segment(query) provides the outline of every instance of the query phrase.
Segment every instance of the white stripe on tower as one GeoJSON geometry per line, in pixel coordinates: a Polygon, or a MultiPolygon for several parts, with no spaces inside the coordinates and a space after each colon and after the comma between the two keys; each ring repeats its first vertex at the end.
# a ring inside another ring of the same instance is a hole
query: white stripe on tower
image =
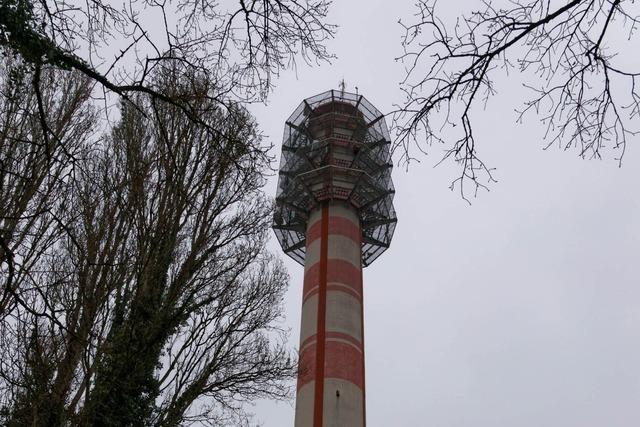
{"type": "Polygon", "coordinates": [[[307,228],[300,350],[300,368],[298,376],[295,427],[347,426],[356,427],[365,426],[364,403],[364,354],[362,309],[361,229],[357,213],[348,203],[326,202],[311,212],[307,228]]]}

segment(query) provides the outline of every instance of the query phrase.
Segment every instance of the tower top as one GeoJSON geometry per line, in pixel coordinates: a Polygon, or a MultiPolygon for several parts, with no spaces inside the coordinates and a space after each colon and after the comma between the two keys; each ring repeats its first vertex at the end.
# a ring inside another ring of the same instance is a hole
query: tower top
{"type": "Polygon", "coordinates": [[[273,228],[285,253],[303,265],[305,257],[306,227],[310,211],[324,201],[340,201],[350,204],[357,212],[362,230],[362,263],[367,266],[389,247],[397,219],[393,205],[394,188],[391,178],[390,138],[383,114],[361,95],[345,92],[343,87],[341,91],[331,90],[306,99],[297,107],[286,122],[285,126],[273,228]]]}

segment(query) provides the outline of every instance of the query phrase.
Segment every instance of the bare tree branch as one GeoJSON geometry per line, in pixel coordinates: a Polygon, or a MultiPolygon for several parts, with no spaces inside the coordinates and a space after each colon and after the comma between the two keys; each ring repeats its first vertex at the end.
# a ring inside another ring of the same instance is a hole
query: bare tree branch
{"type": "Polygon", "coordinates": [[[403,42],[404,54],[398,59],[406,65],[406,76],[401,84],[406,96],[404,103],[394,112],[394,124],[397,132],[396,147],[401,148],[406,162],[413,160],[412,147],[426,154],[434,143],[445,146],[443,160],[452,159],[461,166],[461,175],[453,181],[451,188],[458,188],[463,198],[467,198],[465,184],[470,182],[474,194],[494,181],[492,171],[479,157],[473,130],[472,115],[476,105],[483,104],[496,93],[496,77],[498,71],[514,69],[522,73],[530,72],[540,80],[540,85],[526,84],[535,94],[518,113],[518,122],[529,112],[539,114],[547,127],[548,146],[556,144],[565,149],[577,146],[581,157],[599,157],[606,146],[622,150],[618,158],[621,162],[628,138],[638,133],[631,120],[637,117],[639,104],[636,83],[640,70],[629,70],[615,64],[615,55],[606,44],[607,34],[625,28],[633,38],[639,17],[629,12],[634,3],[622,0],[575,0],[560,4],[538,0],[497,3],[490,1],[483,2],[484,8],[461,17],[452,28],[443,23],[436,11],[436,1],[418,2],[417,22],[403,25],[405,32],[403,42]]]}

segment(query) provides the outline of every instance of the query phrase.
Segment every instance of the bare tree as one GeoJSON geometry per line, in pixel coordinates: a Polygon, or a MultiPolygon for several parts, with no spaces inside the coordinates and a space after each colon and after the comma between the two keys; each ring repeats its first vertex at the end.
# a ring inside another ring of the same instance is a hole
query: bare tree
{"type": "Polygon", "coordinates": [[[492,171],[479,157],[472,120],[474,106],[483,104],[498,91],[499,76],[510,70],[516,70],[536,78],[539,82],[526,84],[533,94],[518,111],[519,122],[528,113],[539,114],[546,127],[547,147],[555,144],[564,149],[576,147],[582,157],[600,157],[605,148],[617,149],[621,161],[628,140],[638,132],[636,121],[640,110],[640,94],[636,85],[640,70],[632,68],[617,55],[621,49],[610,42],[613,38],[634,40],[639,20],[635,2],[622,0],[583,0],[561,1],[522,0],[500,2],[484,1],[481,8],[461,17],[449,26],[439,15],[436,2],[431,0],[419,0],[416,22],[402,24],[406,30],[403,40],[404,54],[399,58],[406,66],[407,73],[402,85],[406,98],[394,115],[394,123],[398,132],[397,145],[402,148],[407,162],[413,158],[412,146],[425,153],[435,143],[445,146],[444,159],[452,159],[461,165],[461,175],[451,183],[466,199],[465,184],[470,183],[475,193],[493,180],[492,171]]]}
{"type": "Polygon", "coordinates": [[[63,230],[56,226],[62,207],[69,201],[64,189],[75,172],[76,161],[83,156],[83,147],[93,139],[93,128],[96,122],[96,113],[89,103],[90,85],[88,80],[77,73],[56,71],[49,68],[42,69],[37,77],[43,84],[43,91],[33,91],[32,81],[36,76],[21,60],[9,58],[0,68],[0,201],[0,264],[2,292],[0,296],[0,317],[6,315],[15,304],[25,304],[20,295],[21,284],[31,280],[30,275],[36,274],[33,268],[40,260],[41,256],[59,239],[63,230]],[[42,122],[53,123],[46,132],[42,122]]]}
{"type": "MultiPolygon", "coordinates": [[[[264,100],[273,85],[273,79],[282,69],[296,67],[296,60],[323,62],[331,58],[323,43],[333,35],[334,27],[325,22],[329,1],[276,0],[227,2],[188,0],[171,1],[135,0],[116,5],[109,1],[6,0],[0,3],[0,57],[2,61],[20,64],[3,81],[8,81],[21,75],[22,91],[31,90],[30,107],[35,106],[39,117],[30,117],[28,124],[41,140],[32,149],[21,143],[21,149],[37,154],[35,161],[47,166],[39,170],[44,174],[58,167],[58,173],[68,174],[75,154],[59,134],[73,116],[50,115],[47,102],[91,109],[92,131],[108,129],[111,121],[116,120],[119,113],[110,114],[120,101],[129,103],[144,115],[152,112],[144,102],[151,100],[176,107],[189,119],[221,141],[235,135],[226,135],[224,127],[205,119],[208,112],[198,110],[203,104],[195,103],[189,94],[166,92],[153,77],[166,68],[173,68],[176,79],[196,87],[198,83],[189,79],[204,78],[211,83],[204,95],[208,100],[207,108],[225,108],[228,114],[237,114],[237,103],[264,100]],[[54,71],[69,72],[83,85],[82,98],[65,99],[73,88],[52,86],[51,75],[54,71]]],[[[42,216],[36,206],[28,212],[0,212],[4,221],[0,236],[0,268],[7,268],[7,275],[0,298],[0,314],[16,296],[16,260],[24,264],[27,260],[11,246],[11,221],[32,224],[45,220],[59,223],[57,228],[47,228],[58,237],[68,227],[55,215],[42,216]]],[[[37,192],[47,191],[38,187],[44,181],[27,177],[22,181],[30,183],[26,194],[17,194],[21,188],[15,177],[2,188],[12,193],[1,194],[9,207],[20,207],[37,192]]],[[[2,163],[0,167],[4,179],[15,172],[12,165],[2,163]]],[[[65,206],[64,196],[57,193],[56,200],[65,206]]],[[[221,143],[214,151],[228,146],[221,143]]],[[[40,206],[46,205],[46,200],[41,198],[40,206]]],[[[5,123],[5,128],[11,128],[12,123],[5,123]]]]}
{"type": "Polygon", "coordinates": [[[0,385],[4,392],[2,422],[11,425],[55,425],[69,422],[82,425],[176,425],[197,421],[214,426],[246,418],[242,402],[258,397],[286,397],[289,390],[284,380],[293,376],[295,367],[284,347],[285,332],[276,325],[288,279],[282,264],[270,256],[264,249],[272,207],[261,191],[271,160],[250,114],[236,103],[222,108],[208,96],[217,87],[204,74],[180,81],[181,65],[177,61],[171,68],[155,70],[156,86],[163,94],[178,99],[189,98],[207,126],[192,121],[180,107],[145,94],[136,95],[135,103],[121,102],[120,119],[108,137],[85,152],[73,180],[66,181],[66,209],[59,213],[65,232],[40,258],[30,283],[21,290],[26,305],[17,307],[1,322],[4,340],[0,356],[0,385]],[[46,311],[50,316],[39,316],[37,310],[46,311]],[[208,127],[219,129],[221,133],[208,132],[208,127]]]}
{"type": "Polygon", "coordinates": [[[8,0],[0,3],[0,42],[3,121],[0,138],[0,172],[2,179],[0,217],[0,264],[3,288],[0,300],[0,420],[8,425],[107,424],[144,424],[173,425],[196,420],[212,424],[247,419],[242,402],[259,396],[285,397],[289,388],[281,381],[295,373],[284,346],[285,333],[273,324],[281,313],[281,299],[288,280],[282,265],[263,249],[272,209],[260,190],[272,159],[243,103],[264,100],[280,70],[296,66],[297,60],[322,62],[331,58],[322,44],[333,35],[333,26],[324,23],[329,3],[292,0],[221,2],[182,0],[175,2],[136,0],[117,6],[105,1],[65,2],[42,0],[8,0]]]}
{"type": "Polygon", "coordinates": [[[68,70],[76,70],[93,80],[106,94],[111,93],[129,101],[135,101],[134,93],[143,93],[181,108],[193,120],[199,121],[198,113],[188,99],[176,99],[158,90],[153,84],[151,77],[156,68],[179,61],[186,75],[178,76],[182,79],[195,73],[206,73],[217,88],[206,96],[222,104],[236,100],[263,100],[273,85],[273,77],[285,68],[295,67],[296,60],[300,58],[307,62],[328,60],[331,56],[322,44],[333,35],[334,27],[325,22],[329,4],[327,0],[243,0],[226,2],[193,0],[164,1],[152,0],[134,0],[117,5],[109,1],[6,0],[0,6],[0,45],[16,53],[36,68],[47,65],[68,70]]]}

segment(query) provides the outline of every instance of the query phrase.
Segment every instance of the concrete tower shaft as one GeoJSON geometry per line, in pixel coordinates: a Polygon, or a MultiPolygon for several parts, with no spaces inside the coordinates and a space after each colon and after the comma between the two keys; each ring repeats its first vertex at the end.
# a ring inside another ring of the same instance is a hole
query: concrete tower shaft
{"type": "Polygon", "coordinates": [[[307,252],[305,267],[297,392],[295,427],[328,425],[347,426],[363,426],[365,417],[364,404],[364,361],[361,244],[361,231],[357,214],[353,208],[343,202],[326,201],[312,211],[307,230],[307,252]]]}
{"type": "Polygon", "coordinates": [[[377,258],[389,245],[395,227],[396,219],[392,202],[394,191],[392,183],[388,132],[382,114],[360,95],[334,91],[330,91],[305,100],[294,112],[286,123],[273,228],[284,252],[305,266],[295,427],[365,426],[365,389],[362,268],[377,258]]]}

